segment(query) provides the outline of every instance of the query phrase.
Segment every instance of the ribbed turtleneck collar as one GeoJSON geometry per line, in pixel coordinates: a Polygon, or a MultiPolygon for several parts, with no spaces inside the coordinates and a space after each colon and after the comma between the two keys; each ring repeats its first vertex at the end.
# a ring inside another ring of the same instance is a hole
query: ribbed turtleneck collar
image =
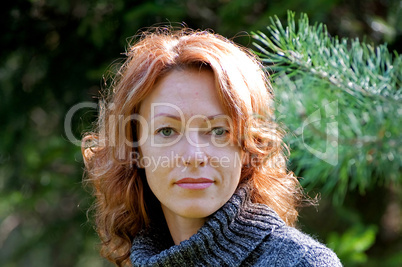
{"type": "Polygon", "coordinates": [[[130,258],[133,266],[198,266],[202,265],[217,266],[235,266],[243,262],[258,245],[271,233],[278,227],[286,225],[273,210],[264,205],[252,203],[249,198],[249,189],[245,186],[240,186],[235,193],[225,205],[211,216],[195,235],[177,245],[173,245],[171,239],[169,232],[163,231],[159,229],[151,228],[141,233],[134,238],[130,258]]]}

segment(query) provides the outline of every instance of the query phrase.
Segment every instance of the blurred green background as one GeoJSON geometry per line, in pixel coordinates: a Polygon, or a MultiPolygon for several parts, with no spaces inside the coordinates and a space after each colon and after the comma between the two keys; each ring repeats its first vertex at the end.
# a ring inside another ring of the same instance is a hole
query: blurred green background
{"type": "MultiPolygon", "coordinates": [[[[97,103],[104,76],[115,62],[122,58],[128,41],[140,29],[160,23],[178,26],[182,23],[192,28],[209,28],[252,49],[254,40],[246,33],[259,30],[266,32],[270,17],[274,15],[285,21],[288,9],[307,13],[311,22],[324,22],[328,27],[329,33],[333,36],[364,39],[367,43],[376,44],[388,43],[388,50],[402,52],[402,1],[392,0],[316,0],[308,1],[286,0],[269,1],[255,0],[194,0],[116,1],[98,0],[87,1],[47,0],[15,0],[2,3],[0,19],[3,30],[0,37],[0,260],[0,266],[111,266],[98,255],[98,240],[91,221],[87,219],[86,213],[93,200],[82,184],[83,164],[79,146],[70,142],[64,125],[67,112],[75,105],[82,102],[97,103]]],[[[319,208],[307,208],[301,211],[300,228],[333,247],[346,266],[402,266],[402,210],[401,169],[399,164],[396,183],[382,183],[380,178],[366,190],[350,189],[340,203],[334,204],[332,193],[325,193],[319,185],[311,189],[312,193],[322,193],[319,208]]],[[[75,138],[80,139],[83,132],[89,130],[96,117],[96,108],[80,109],[72,118],[71,125],[75,138]]],[[[297,174],[303,177],[303,168],[297,174]]]]}

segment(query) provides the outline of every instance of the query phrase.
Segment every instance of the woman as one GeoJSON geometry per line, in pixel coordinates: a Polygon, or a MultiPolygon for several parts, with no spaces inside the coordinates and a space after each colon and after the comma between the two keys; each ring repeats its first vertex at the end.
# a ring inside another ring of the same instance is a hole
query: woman
{"type": "Polygon", "coordinates": [[[90,184],[94,186],[97,231],[102,241],[102,255],[119,266],[130,263],[135,266],[338,266],[340,262],[333,252],[310,237],[293,228],[303,196],[297,179],[286,170],[286,162],[283,153],[282,133],[273,120],[272,91],[261,64],[253,55],[221,36],[207,32],[184,30],[176,32],[161,28],[143,34],[141,39],[128,50],[127,59],[117,74],[100,116],[97,132],[83,138],[83,152],[90,184]]]}

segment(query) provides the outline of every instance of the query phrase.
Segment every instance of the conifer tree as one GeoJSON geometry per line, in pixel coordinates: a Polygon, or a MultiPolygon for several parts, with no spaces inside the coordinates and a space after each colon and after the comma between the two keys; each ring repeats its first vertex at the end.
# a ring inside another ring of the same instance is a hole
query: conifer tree
{"type": "Polygon", "coordinates": [[[290,133],[287,139],[291,149],[289,168],[299,175],[303,176],[302,183],[307,190],[318,187],[323,194],[332,194],[334,203],[341,204],[348,190],[358,190],[361,194],[377,185],[393,185],[401,183],[401,170],[402,138],[400,129],[402,125],[402,59],[399,54],[390,52],[385,44],[375,47],[362,41],[330,36],[325,25],[321,24],[310,25],[306,14],[302,14],[296,23],[294,12],[288,12],[288,25],[284,27],[277,17],[271,18],[271,24],[268,28],[268,34],[261,32],[254,33],[256,52],[271,74],[276,100],[277,119],[290,133]]]}

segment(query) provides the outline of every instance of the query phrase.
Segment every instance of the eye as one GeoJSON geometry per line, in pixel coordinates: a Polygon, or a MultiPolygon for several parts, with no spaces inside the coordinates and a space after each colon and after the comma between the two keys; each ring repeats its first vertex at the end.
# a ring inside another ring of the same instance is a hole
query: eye
{"type": "Polygon", "coordinates": [[[160,129],[156,132],[159,133],[163,136],[166,137],[168,137],[174,134],[174,130],[172,128],[168,127],[165,127],[160,129]]]}
{"type": "Polygon", "coordinates": [[[228,131],[221,127],[215,127],[217,128],[213,128],[211,132],[213,135],[218,136],[222,136],[226,134],[227,132],[228,131]]]}

